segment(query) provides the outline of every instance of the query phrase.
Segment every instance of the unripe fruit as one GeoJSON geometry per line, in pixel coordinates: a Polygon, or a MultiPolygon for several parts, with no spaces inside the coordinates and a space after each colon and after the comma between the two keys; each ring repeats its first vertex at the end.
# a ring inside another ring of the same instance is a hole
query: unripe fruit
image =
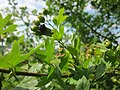
{"type": "Polygon", "coordinates": [[[95,77],[95,75],[94,74],[90,74],[89,77],[90,79],[94,79],[95,77]]]}
{"type": "Polygon", "coordinates": [[[117,82],[117,79],[115,77],[111,77],[112,82],[117,82]]]}
{"type": "Polygon", "coordinates": [[[35,25],[36,26],[33,26],[31,30],[33,31],[37,31],[39,28],[39,27],[35,25]]]}
{"type": "Polygon", "coordinates": [[[45,18],[43,16],[39,15],[38,18],[40,22],[40,23],[44,23],[45,22],[45,18]]]}
{"type": "Polygon", "coordinates": [[[107,41],[105,44],[105,47],[110,48],[112,45],[111,41],[107,41]]]}
{"type": "Polygon", "coordinates": [[[49,14],[49,11],[46,9],[43,10],[43,15],[45,15],[49,14]]]}
{"type": "Polygon", "coordinates": [[[32,22],[34,23],[34,24],[38,26],[40,25],[40,21],[38,20],[36,20],[32,22]]]}

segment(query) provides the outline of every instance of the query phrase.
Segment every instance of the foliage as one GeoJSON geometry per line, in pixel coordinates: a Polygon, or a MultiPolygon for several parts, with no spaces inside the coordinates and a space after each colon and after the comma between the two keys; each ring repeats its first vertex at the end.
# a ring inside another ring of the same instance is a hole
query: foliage
{"type": "Polygon", "coordinates": [[[71,31],[71,30],[75,31],[75,35],[78,37],[80,37],[81,41],[85,43],[89,43],[95,41],[96,41],[100,42],[102,38],[104,41],[106,38],[116,43],[116,39],[118,38],[114,32],[115,30],[117,34],[118,33],[119,33],[119,14],[120,13],[119,8],[119,0],[114,0],[116,1],[110,0],[109,1],[103,0],[69,0],[61,0],[63,1],[57,0],[47,0],[46,3],[48,7],[48,12],[49,10],[50,15],[56,15],[59,9],[64,7],[65,9],[65,14],[69,16],[66,21],[66,22],[71,24],[70,29],[67,30],[71,31]],[[86,9],[89,8],[89,11],[86,9]],[[110,8],[107,7],[111,6],[110,7],[110,8]],[[94,38],[95,37],[97,38],[94,38]]]}
{"type": "MultiPolygon", "coordinates": [[[[32,11],[33,15],[38,15],[36,20],[32,23],[23,21],[26,27],[32,30],[30,31],[36,35],[34,38],[38,38],[41,40],[39,45],[33,48],[34,44],[32,41],[26,42],[26,38],[23,36],[16,40],[14,37],[12,41],[11,39],[12,47],[9,52],[5,51],[3,52],[3,37],[9,39],[3,35],[9,35],[13,31],[15,31],[18,25],[13,24],[7,25],[11,20],[11,14],[8,14],[4,19],[0,13],[0,29],[1,41],[0,39],[1,44],[2,54],[0,54],[0,70],[1,74],[0,79],[0,87],[4,90],[46,90],[105,90],[119,90],[120,88],[120,46],[116,40],[118,37],[114,34],[110,33],[112,29],[111,29],[113,24],[118,21],[118,11],[119,13],[118,7],[116,7],[112,4],[118,5],[118,1],[112,2],[112,0],[108,1],[102,0],[97,1],[97,0],[92,1],[84,0],[65,0],[61,3],[59,3],[59,0],[47,0],[48,9],[43,10],[42,14],[36,14],[36,10],[32,11]],[[90,2],[93,8],[101,14],[92,15],[85,11],[85,6],[90,2]],[[110,19],[106,13],[106,9],[110,10],[110,16],[113,21],[110,21],[110,19]],[[25,52],[24,48],[26,48],[26,43],[33,45],[28,47],[27,51],[25,52]],[[73,34],[68,36],[71,32],[66,33],[68,32],[64,29],[68,29],[70,28],[73,34]],[[114,12],[112,9],[113,7],[117,9],[114,12]],[[110,9],[106,5],[112,5],[110,9]],[[46,18],[51,15],[54,18],[46,18]],[[102,27],[103,31],[104,32],[100,32],[102,27]],[[75,8],[71,7],[75,4],[75,8]],[[59,9],[58,14],[56,9],[59,9]],[[92,38],[97,37],[94,39],[92,38]]],[[[26,8],[21,7],[21,14],[19,17],[17,13],[12,13],[13,15],[18,17],[22,19],[22,16],[26,16],[26,8]]]]}

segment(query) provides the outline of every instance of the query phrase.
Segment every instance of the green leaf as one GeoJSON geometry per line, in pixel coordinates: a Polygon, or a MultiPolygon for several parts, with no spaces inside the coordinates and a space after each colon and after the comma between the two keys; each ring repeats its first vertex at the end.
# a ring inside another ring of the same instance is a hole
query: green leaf
{"type": "Polygon", "coordinates": [[[20,43],[24,42],[24,35],[22,35],[17,42],[20,43]]]}
{"type": "Polygon", "coordinates": [[[62,70],[68,62],[68,55],[66,55],[66,56],[62,58],[61,63],[59,65],[62,70]]]}
{"type": "Polygon", "coordinates": [[[1,21],[0,22],[0,34],[4,26],[8,23],[11,18],[11,15],[10,14],[8,15],[1,21]]]}
{"type": "Polygon", "coordinates": [[[64,26],[63,25],[59,27],[59,40],[61,40],[64,34],[64,26]]]}
{"type": "Polygon", "coordinates": [[[74,48],[70,46],[68,46],[67,49],[72,55],[76,55],[77,57],[77,50],[74,48]]]}
{"type": "Polygon", "coordinates": [[[61,61],[59,60],[61,59],[53,59],[49,62],[54,65],[59,65],[61,61]]]}
{"type": "Polygon", "coordinates": [[[50,63],[50,61],[53,57],[54,53],[54,39],[47,39],[45,42],[46,55],[47,56],[45,60],[47,63],[50,63]]]}
{"type": "Polygon", "coordinates": [[[18,60],[16,64],[17,64],[26,60],[29,58],[31,54],[35,53],[42,45],[43,47],[43,43],[39,45],[32,49],[29,53],[25,54],[23,54],[21,55],[19,60],[18,60]]]}
{"type": "Polygon", "coordinates": [[[19,51],[20,47],[19,44],[16,40],[13,44],[11,52],[4,56],[3,57],[1,61],[1,63],[2,65],[7,64],[1,68],[11,68],[15,66],[17,61],[19,60],[20,56],[20,49],[19,51]]]}
{"type": "Polygon", "coordinates": [[[49,73],[47,77],[47,79],[51,79],[54,78],[54,74],[53,76],[55,69],[52,65],[50,68],[50,69],[49,73]]]}
{"type": "Polygon", "coordinates": [[[64,90],[68,90],[68,88],[64,81],[63,81],[61,77],[57,77],[58,83],[63,89],[64,90]]]}
{"type": "Polygon", "coordinates": [[[66,84],[64,82],[61,77],[62,75],[62,74],[60,69],[57,65],[54,71],[54,75],[55,74],[57,81],[58,79],[58,83],[64,90],[68,90],[68,88],[66,84]]]}
{"type": "Polygon", "coordinates": [[[81,67],[75,66],[75,79],[83,78],[81,77],[84,75],[83,70],[81,67]]]}
{"type": "Polygon", "coordinates": [[[58,24],[61,24],[64,20],[65,22],[65,19],[69,16],[59,16],[58,19],[59,17],[58,22],[58,24]]]}
{"type": "Polygon", "coordinates": [[[57,20],[58,24],[57,22],[58,25],[62,23],[68,16],[66,14],[65,16],[63,15],[64,11],[64,8],[61,8],[59,11],[59,15],[57,16],[57,20]]]}
{"type": "Polygon", "coordinates": [[[52,36],[54,39],[60,41],[60,37],[59,32],[55,29],[51,31],[53,32],[52,36]]]}
{"type": "Polygon", "coordinates": [[[9,60],[7,60],[6,56],[7,58],[7,55],[3,56],[0,55],[0,68],[10,68],[11,66],[11,62],[10,64],[9,60]]]}
{"type": "Polygon", "coordinates": [[[64,8],[63,8],[59,10],[59,12],[58,16],[54,17],[53,20],[54,23],[58,28],[59,26],[58,30],[59,28],[59,33],[56,29],[52,30],[53,32],[52,36],[54,39],[59,41],[63,39],[62,38],[64,33],[64,25],[61,26],[60,24],[68,17],[63,15],[64,11],[64,8]]]}
{"type": "Polygon", "coordinates": [[[52,47],[53,49],[53,45],[52,45],[54,41],[52,40],[54,39],[46,39],[45,43],[45,47],[46,51],[50,51],[51,49],[52,47]]]}
{"type": "Polygon", "coordinates": [[[0,22],[1,22],[3,18],[2,17],[1,12],[0,14],[0,22]]]}
{"type": "Polygon", "coordinates": [[[76,50],[79,50],[80,46],[80,38],[75,38],[74,42],[74,46],[76,50]]]}
{"type": "Polygon", "coordinates": [[[55,66],[54,75],[55,73],[56,77],[60,77],[61,79],[62,73],[62,72],[59,66],[55,66]]]}
{"type": "Polygon", "coordinates": [[[63,24],[63,22],[68,16],[67,15],[63,15],[64,11],[64,8],[61,8],[59,11],[58,16],[54,17],[53,20],[54,24],[57,26],[61,24],[62,22],[63,24]]]}
{"type": "Polygon", "coordinates": [[[61,41],[64,34],[64,26],[62,25],[63,26],[59,26],[59,32],[55,29],[51,31],[53,32],[52,37],[56,40],[61,41]]]}
{"type": "Polygon", "coordinates": [[[52,20],[55,25],[58,25],[56,17],[54,17],[53,20],[52,20]]]}
{"type": "Polygon", "coordinates": [[[90,84],[89,79],[88,81],[84,75],[82,78],[78,80],[78,83],[76,87],[76,90],[89,90],[90,86],[90,84]]]}
{"type": "Polygon", "coordinates": [[[59,11],[59,15],[61,15],[62,16],[64,12],[64,8],[61,8],[59,11]]]}
{"type": "Polygon", "coordinates": [[[42,86],[46,85],[50,80],[47,79],[47,77],[42,76],[44,77],[40,77],[40,79],[38,79],[39,82],[37,86],[39,87],[42,86]]]}
{"type": "Polygon", "coordinates": [[[21,62],[22,62],[28,59],[30,55],[37,51],[43,44],[43,43],[39,45],[35,48],[32,49],[29,53],[20,55],[20,43],[23,41],[24,37],[23,35],[19,40],[14,42],[12,48],[11,52],[4,56],[0,56],[0,63],[1,61],[0,66],[2,68],[12,68],[21,62]]]}
{"type": "Polygon", "coordinates": [[[0,62],[1,60],[0,67],[5,68],[11,68],[15,66],[16,64],[15,65],[16,61],[18,61],[20,56],[20,52],[19,47],[20,47],[18,42],[15,41],[13,44],[11,52],[6,55],[1,57],[0,62]]]}
{"type": "Polygon", "coordinates": [[[12,65],[12,67],[15,66],[17,61],[19,60],[20,56],[20,45],[16,40],[13,44],[12,50],[11,51],[9,55],[9,59],[12,65]]]}
{"type": "Polygon", "coordinates": [[[43,60],[47,57],[45,51],[46,50],[37,50],[36,53],[37,57],[42,60],[43,60]]]}
{"type": "Polygon", "coordinates": [[[25,78],[21,80],[20,83],[19,82],[16,86],[16,88],[12,89],[14,90],[14,89],[17,90],[35,90],[36,88],[37,83],[38,84],[37,78],[35,77],[26,77],[28,76],[24,77],[25,78]],[[18,89],[17,87],[21,87],[26,89],[18,89]]]}
{"type": "Polygon", "coordinates": [[[102,64],[99,64],[99,66],[97,66],[95,75],[95,79],[99,79],[105,72],[106,66],[104,63],[100,63],[102,64]]]}
{"type": "Polygon", "coordinates": [[[0,60],[1,64],[0,62],[0,67],[5,68],[11,68],[17,65],[18,60],[19,62],[20,56],[20,43],[22,42],[23,36],[21,37],[20,38],[18,41],[14,41],[13,46],[12,44],[12,48],[10,52],[4,56],[2,56],[1,55],[0,60]]]}
{"type": "Polygon", "coordinates": [[[17,25],[11,25],[7,28],[8,29],[2,30],[2,34],[7,32],[11,32],[16,30],[17,25]]]}

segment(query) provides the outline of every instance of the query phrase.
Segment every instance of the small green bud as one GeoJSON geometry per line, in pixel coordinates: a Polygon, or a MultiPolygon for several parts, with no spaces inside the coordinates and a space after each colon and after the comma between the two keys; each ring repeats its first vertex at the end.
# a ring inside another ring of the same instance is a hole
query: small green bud
{"type": "Polygon", "coordinates": [[[40,21],[38,20],[36,20],[32,22],[34,23],[34,24],[38,26],[40,25],[40,21]]]}
{"type": "Polygon", "coordinates": [[[48,15],[49,13],[50,12],[46,9],[43,10],[43,15],[48,15]]]}
{"type": "Polygon", "coordinates": [[[45,22],[45,18],[41,15],[39,15],[38,18],[40,22],[40,23],[44,23],[45,22]]]}
{"type": "Polygon", "coordinates": [[[39,27],[35,25],[35,27],[34,25],[31,29],[32,31],[36,31],[40,28],[39,27]]]}

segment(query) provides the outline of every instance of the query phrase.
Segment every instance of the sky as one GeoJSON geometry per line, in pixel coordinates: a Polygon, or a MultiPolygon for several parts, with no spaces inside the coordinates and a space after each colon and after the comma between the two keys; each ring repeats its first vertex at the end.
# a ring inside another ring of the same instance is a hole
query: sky
{"type": "MultiPolygon", "coordinates": [[[[42,9],[47,7],[46,4],[46,2],[42,0],[15,0],[16,3],[18,3],[17,6],[18,8],[24,6],[22,7],[27,6],[27,10],[31,12],[31,11],[35,9],[39,12],[42,12],[42,9]]],[[[0,0],[0,10],[6,8],[4,7],[8,7],[8,0],[0,0]]],[[[32,22],[35,18],[36,20],[36,17],[32,16],[30,16],[32,22]]],[[[0,11],[1,15],[2,13],[2,11],[0,11]]],[[[13,0],[11,0],[11,1],[12,1],[13,0]]],[[[3,16],[4,18],[4,15],[3,16]]]]}
{"type": "MultiPolygon", "coordinates": [[[[45,1],[41,0],[36,0],[38,1],[34,0],[15,0],[18,4],[18,6],[27,6],[29,10],[37,9],[38,10],[42,10],[42,9],[47,7],[45,3],[45,1]]],[[[8,1],[9,0],[0,0],[0,9],[1,9],[7,6],[8,4],[7,5],[8,1]]],[[[91,5],[90,4],[86,7],[86,11],[90,12],[92,15],[94,12],[94,11],[91,7],[90,9],[91,5]]]]}
{"type": "MultiPolygon", "coordinates": [[[[46,7],[45,2],[46,1],[41,0],[35,1],[37,0],[15,0],[18,4],[19,2],[18,6],[28,6],[28,9],[38,9],[43,10],[41,9],[46,7]]],[[[0,9],[4,8],[4,6],[5,8],[8,2],[8,0],[0,0],[0,9]]]]}

